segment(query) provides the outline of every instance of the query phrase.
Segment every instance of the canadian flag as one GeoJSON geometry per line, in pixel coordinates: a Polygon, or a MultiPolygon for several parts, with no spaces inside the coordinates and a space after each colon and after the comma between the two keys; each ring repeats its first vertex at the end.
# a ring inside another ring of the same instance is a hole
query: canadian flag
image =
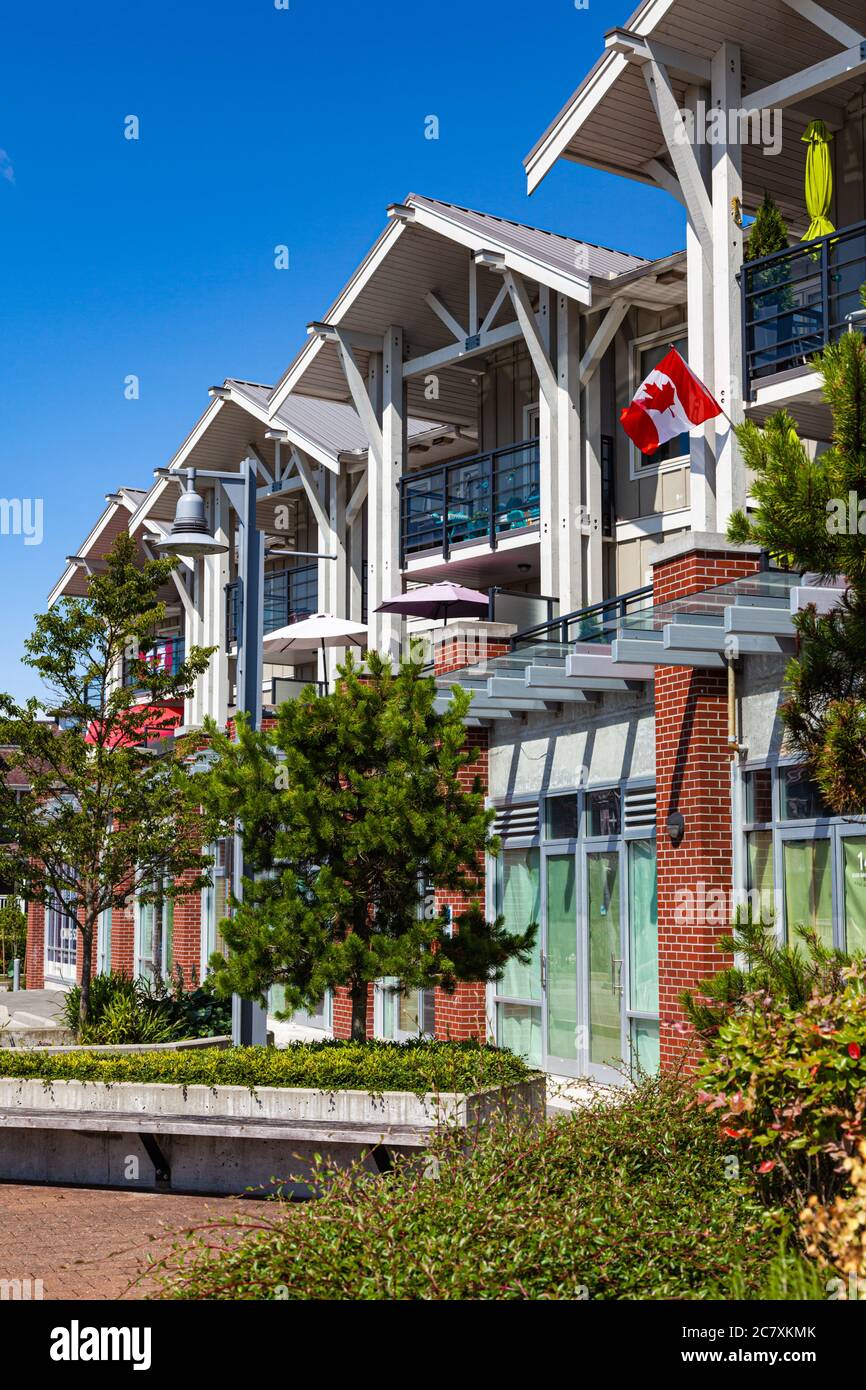
{"type": "Polygon", "coordinates": [[[676,349],[672,348],[641,384],[631,404],[621,411],[620,421],[625,431],[642,453],[651,454],[670,439],[723,413],[722,409],[676,349]]]}

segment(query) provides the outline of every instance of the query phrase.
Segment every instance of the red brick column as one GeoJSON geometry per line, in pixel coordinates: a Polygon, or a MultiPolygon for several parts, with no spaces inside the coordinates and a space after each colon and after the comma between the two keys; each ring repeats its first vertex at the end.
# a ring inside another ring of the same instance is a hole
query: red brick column
{"type": "MultiPolygon", "coordinates": [[[[655,675],[659,969],[662,1067],[676,1065],[690,1045],[679,1000],[680,992],[730,963],[716,948],[715,941],[730,925],[726,912],[718,910],[720,889],[729,904],[732,884],[731,758],[728,742],[727,673],[688,667],[658,666],[655,675]],[[666,823],[674,811],[683,814],[685,830],[678,843],[672,842],[666,823]]],[[[653,570],[654,603],[671,601],[755,572],[760,567],[757,555],[725,547],[720,537],[720,548],[694,548],[657,562],[653,570]]]]}
{"type": "Polygon", "coordinates": [[[27,919],[27,934],[25,956],[25,981],[27,989],[39,989],[44,988],[45,928],[45,907],[40,903],[30,902],[28,906],[27,919]]]}

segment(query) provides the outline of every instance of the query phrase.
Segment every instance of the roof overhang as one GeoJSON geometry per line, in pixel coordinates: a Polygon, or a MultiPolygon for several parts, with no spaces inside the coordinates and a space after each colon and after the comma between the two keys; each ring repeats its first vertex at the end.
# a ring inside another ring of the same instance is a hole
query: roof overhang
{"type": "MultiPolygon", "coordinates": [[[[323,330],[350,332],[360,372],[366,373],[371,354],[393,324],[404,328],[406,357],[420,361],[455,344],[455,335],[429,303],[430,294],[446,307],[458,326],[467,327],[465,360],[441,370],[438,402],[426,399],[423,376],[408,377],[408,408],[413,414],[465,424],[475,424],[477,396],[471,373],[480,369],[471,344],[469,294],[470,265],[475,261],[479,323],[491,311],[501,291],[503,269],[525,279],[532,288],[542,285],[588,308],[593,302],[592,280],[580,262],[579,243],[409,194],[404,203],[390,205],[389,224],[322,319],[311,325],[309,338],[274,389],[269,406],[276,413],[292,392],[340,400],[349,399],[336,341],[323,330]],[[551,254],[545,254],[544,239],[549,241],[551,254]]],[[[499,331],[502,343],[519,338],[516,323],[509,339],[507,321],[514,318],[505,299],[487,327],[499,331]]],[[[636,258],[622,258],[633,266],[636,258]]]]}
{"type": "Polygon", "coordinates": [[[764,153],[763,145],[747,142],[743,146],[744,208],[752,212],[766,190],[771,193],[796,231],[806,222],[803,193],[804,149],[800,138],[808,120],[817,116],[837,130],[844,122],[846,108],[862,89],[866,75],[866,53],[849,43],[864,31],[862,0],[822,0],[820,7],[809,0],[754,0],[743,20],[715,0],[649,0],[630,17],[624,28],[609,32],[602,55],[525,160],[529,191],[534,191],[560,158],[671,190],[672,176],[664,164],[665,146],[642,70],[648,56],[647,41],[666,64],[677,103],[684,110],[688,85],[706,84],[706,67],[725,42],[740,46],[744,86],[743,111],[749,110],[751,96],[766,112],[782,111],[781,148],[774,157],[764,153]],[[790,79],[808,73],[810,80],[798,84],[790,79]]]}

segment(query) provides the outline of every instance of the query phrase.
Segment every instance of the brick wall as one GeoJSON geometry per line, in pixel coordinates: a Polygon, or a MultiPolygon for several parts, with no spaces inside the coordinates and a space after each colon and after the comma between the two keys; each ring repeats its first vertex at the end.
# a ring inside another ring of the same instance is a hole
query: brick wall
{"type": "MultiPolygon", "coordinates": [[[[715,948],[717,937],[729,928],[726,912],[713,911],[720,890],[729,899],[732,882],[731,759],[728,743],[727,672],[685,667],[658,666],[655,675],[659,968],[662,1066],[674,1066],[691,1047],[678,997],[681,991],[729,963],[715,948]],[[685,832],[677,845],[672,842],[667,827],[668,816],[679,811],[685,819],[685,832]]],[[[758,557],[721,549],[694,551],[656,565],[653,574],[654,603],[669,601],[755,572],[759,566],[758,557]]]]}

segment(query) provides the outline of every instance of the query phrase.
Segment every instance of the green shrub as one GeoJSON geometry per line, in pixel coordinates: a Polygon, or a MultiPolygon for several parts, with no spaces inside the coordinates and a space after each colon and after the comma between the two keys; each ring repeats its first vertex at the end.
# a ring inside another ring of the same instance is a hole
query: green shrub
{"type": "Polygon", "coordinates": [[[700,1071],[703,1104],[716,1115],[725,1135],[739,1146],[751,1168],[761,1177],[767,1199],[799,1212],[813,1195],[824,1204],[846,1183],[841,1163],[862,1135],[866,1096],[866,968],[860,961],[846,968],[842,988],[830,994],[816,994],[800,1007],[793,1007],[766,994],[755,995],[722,1024],[700,1071]]]}
{"type": "Polygon", "coordinates": [[[826,947],[813,929],[801,925],[794,928],[795,942],[779,944],[775,931],[754,918],[751,909],[745,914],[738,914],[731,932],[718,938],[716,946],[721,953],[740,956],[744,966],[727,967],[699,983],[695,991],[684,991],[680,997],[686,1016],[705,1043],[711,1043],[725,1020],[740,1008],[749,1008],[757,994],[766,994],[780,1003],[794,1007],[803,1006],[814,993],[835,993],[844,986],[844,971],[853,958],[839,949],[826,947]]]}
{"type": "Polygon", "coordinates": [[[747,1184],[729,1180],[716,1125],[694,1106],[676,1079],[646,1081],[614,1106],[600,1104],[534,1130],[516,1122],[482,1131],[467,1153],[453,1134],[440,1137],[433,1149],[439,1177],[424,1177],[417,1166],[405,1164],[380,1181],[343,1172],[322,1172],[323,1198],[318,1202],[294,1206],[278,1202],[257,1208],[254,1222],[218,1223],[211,1233],[190,1235],[162,1266],[162,1297],[205,1299],[439,1300],[444,1299],[647,1299],[707,1297],[736,1271],[747,1297],[758,1290],[777,1242],[765,1240],[766,1219],[747,1184]]]}
{"type": "Polygon", "coordinates": [[[423,1042],[391,1043],[379,1042],[353,1043],[327,1040],[313,1043],[294,1043],[285,1048],[201,1048],[188,1051],[114,1056],[84,1052],[47,1055],[39,1051],[0,1049],[0,1076],[109,1082],[173,1082],[178,1084],[305,1087],[327,1091],[357,1089],[375,1093],[402,1089],[421,1094],[430,1091],[474,1091],[484,1087],[524,1080],[529,1073],[525,1063],[511,1053],[478,1043],[423,1042]]]}
{"type": "Polygon", "coordinates": [[[65,1024],[81,1043],[111,1045],[162,1042],[188,1038],[221,1036],[231,1032],[231,1000],[218,1000],[208,982],[191,991],[185,990],[181,973],[177,971],[171,983],[134,979],[120,970],[96,975],[91,982],[90,1017],[88,1025],[82,1029],[79,1016],[80,986],[76,985],[69,990],[64,1000],[63,1015],[65,1024]]]}

